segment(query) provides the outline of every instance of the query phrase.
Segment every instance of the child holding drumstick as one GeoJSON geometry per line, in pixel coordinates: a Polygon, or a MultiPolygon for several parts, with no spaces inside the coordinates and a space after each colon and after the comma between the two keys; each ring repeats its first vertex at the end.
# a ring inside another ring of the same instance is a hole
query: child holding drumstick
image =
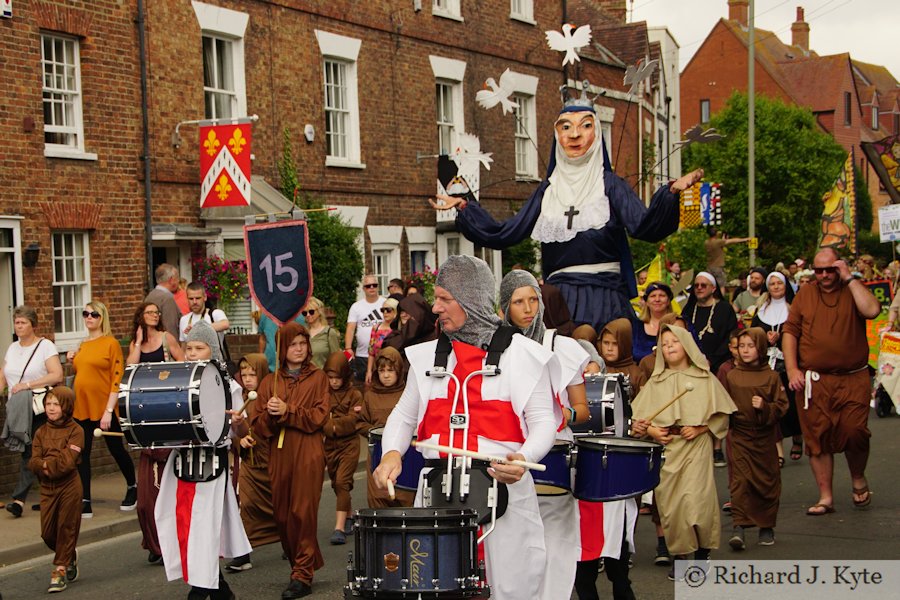
{"type": "MultiPolygon", "coordinates": [[[[728,416],[737,409],[722,385],[710,371],[709,364],[687,330],[680,327],[665,324],[661,329],[653,374],[633,403],[634,431],[639,434],[647,434],[666,448],[660,483],[654,491],[668,548],[672,554],[683,558],[693,551],[697,560],[707,560],[710,550],[719,546],[719,515],[712,460],[713,437],[724,438],[728,428],[728,416]]],[[[668,574],[671,580],[675,576],[674,569],[668,574]]]]}

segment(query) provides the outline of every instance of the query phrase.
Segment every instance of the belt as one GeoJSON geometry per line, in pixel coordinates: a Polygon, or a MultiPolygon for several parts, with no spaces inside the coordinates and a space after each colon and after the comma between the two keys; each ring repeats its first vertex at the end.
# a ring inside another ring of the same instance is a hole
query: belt
{"type": "MultiPolygon", "coordinates": [[[[434,468],[446,466],[447,462],[446,458],[440,459],[424,459],[424,466],[434,468]]],[[[479,459],[470,459],[472,467],[476,467],[487,468],[491,466],[490,462],[479,459]]]]}
{"type": "MultiPolygon", "coordinates": [[[[812,396],[812,383],[820,380],[820,373],[812,370],[805,370],[805,377],[804,400],[804,410],[808,410],[809,406],[809,402],[812,396]]],[[[848,375],[857,373],[869,368],[867,364],[859,368],[851,370],[835,372],[829,372],[824,374],[831,375],[848,375]]]]}
{"type": "Polygon", "coordinates": [[[589,274],[606,273],[610,273],[621,274],[620,262],[607,262],[602,263],[574,265],[562,268],[552,272],[547,279],[549,279],[558,274],[569,273],[585,273],[589,274]]]}

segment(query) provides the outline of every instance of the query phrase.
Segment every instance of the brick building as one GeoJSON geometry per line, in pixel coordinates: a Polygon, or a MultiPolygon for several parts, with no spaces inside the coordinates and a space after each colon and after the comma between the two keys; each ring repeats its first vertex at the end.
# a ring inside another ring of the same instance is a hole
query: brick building
{"type": "MultiPolygon", "coordinates": [[[[820,57],[810,46],[810,25],[806,22],[803,8],[798,6],[796,21],[791,24],[791,44],[783,43],[774,32],[755,28],[756,76],[756,93],[810,109],[822,130],[828,133],[849,152],[853,150],[872,197],[873,211],[890,201],[860,149],[860,142],[882,139],[900,127],[900,111],[897,100],[898,82],[885,68],[852,60],[849,53],[820,57]]],[[[712,114],[722,109],[734,90],[747,91],[749,32],[749,0],[728,0],[729,18],[718,21],[681,74],[681,114],[685,127],[708,122],[712,114]]]]}
{"type": "MultiPolygon", "coordinates": [[[[436,160],[430,156],[453,149],[458,133],[477,134],[483,151],[494,153],[492,169],[481,171],[481,199],[498,218],[508,216],[533,190],[544,173],[564,75],[558,53],[547,49],[544,31],[560,27],[566,2],[522,0],[329,1],[275,0],[146,1],[134,0],[16,0],[12,17],[0,19],[1,134],[13,152],[0,153],[0,356],[12,339],[11,310],[17,304],[35,305],[40,317],[39,334],[54,339],[61,350],[75,347],[84,334],[80,310],[91,297],[110,306],[113,334],[128,339],[132,311],[145,293],[151,265],[173,262],[189,280],[191,257],[211,254],[241,259],[243,215],[286,211],[292,204],[278,192],[283,131],[289,128],[302,191],[319,196],[359,231],[367,267],[383,281],[443,260],[450,253],[472,253],[485,257],[500,276],[501,253],[472,246],[446,222],[439,227],[426,199],[436,191],[436,160]],[[259,116],[253,130],[253,198],[247,209],[199,209],[199,155],[195,120],[259,116]],[[521,128],[512,116],[478,107],[473,98],[488,77],[498,78],[507,67],[520,75],[516,97],[521,128]],[[146,69],[146,101],[142,95],[142,63],[146,69]]],[[[628,110],[622,83],[626,62],[601,45],[587,53],[584,68],[593,83],[610,92],[596,101],[618,170],[636,184],[638,110],[628,110]]],[[[232,326],[252,329],[249,301],[231,310],[232,326]]],[[[14,469],[5,452],[0,460],[0,490],[7,486],[14,469]]]]}

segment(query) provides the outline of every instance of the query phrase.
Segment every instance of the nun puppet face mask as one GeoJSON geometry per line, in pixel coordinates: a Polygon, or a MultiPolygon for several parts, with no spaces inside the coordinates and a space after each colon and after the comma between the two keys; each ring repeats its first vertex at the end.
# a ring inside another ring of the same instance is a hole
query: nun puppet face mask
{"type": "Polygon", "coordinates": [[[588,111],[580,112],[565,112],[560,114],[554,126],[558,142],[568,158],[574,159],[583,156],[592,146],[596,138],[596,118],[595,113],[588,111]]]}

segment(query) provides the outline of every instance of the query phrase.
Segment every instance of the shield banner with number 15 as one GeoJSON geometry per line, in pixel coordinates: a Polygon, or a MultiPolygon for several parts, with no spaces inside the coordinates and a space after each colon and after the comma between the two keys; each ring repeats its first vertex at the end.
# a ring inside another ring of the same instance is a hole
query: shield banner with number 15
{"type": "Polygon", "coordinates": [[[248,277],[251,293],[261,310],[280,326],[294,319],[306,304],[313,291],[313,277],[308,242],[307,222],[293,220],[244,226],[245,247],[248,264],[248,277]]]}

